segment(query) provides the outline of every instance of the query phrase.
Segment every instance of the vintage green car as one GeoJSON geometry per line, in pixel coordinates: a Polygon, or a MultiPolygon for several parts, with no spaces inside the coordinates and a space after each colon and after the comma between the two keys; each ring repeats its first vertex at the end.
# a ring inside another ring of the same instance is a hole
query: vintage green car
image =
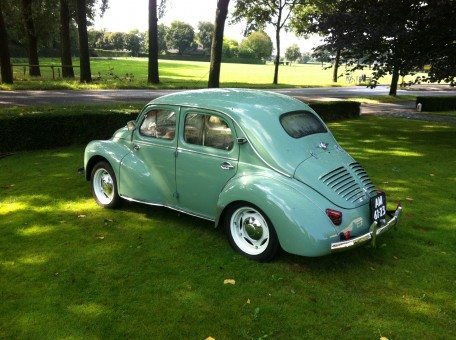
{"type": "Polygon", "coordinates": [[[375,242],[375,238],[395,225],[401,212],[400,205],[395,211],[387,212],[385,194],[377,191],[362,166],[342,149],[321,119],[309,106],[294,98],[270,92],[240,89],[212,89],[180,92],[155,99],[146,105],[137,118],[116,132],[110,140],[90,142],[85,149],[84,164],[86,179],[91,181],[93,196],[100,206],[112,208],[118,205],[121,199],[167,207],[212,221],[226,229],[232,247],[249,258],[263,261],[272,259],[280,248],[291,253],[306,256],[318,256],[351,248],[368,241],[375,242]]]}

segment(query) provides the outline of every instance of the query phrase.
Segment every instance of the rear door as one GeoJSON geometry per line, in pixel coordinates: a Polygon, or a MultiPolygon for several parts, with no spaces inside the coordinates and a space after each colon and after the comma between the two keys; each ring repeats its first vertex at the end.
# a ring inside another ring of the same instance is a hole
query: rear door
{"type": "Polygon", "coordinates": [[[233,123],[230,118],[220,113],[190,108],[182,108],[179,128],[178,151],[176,161],[176,180],[178,203],[179,207],[187,211],[206,218],[213,219],[215,215],[216,205],[219,195],[228,180],[234,176],[237,170],[238,164],[239,146],[235,142],[236,138],[233,123]]]}

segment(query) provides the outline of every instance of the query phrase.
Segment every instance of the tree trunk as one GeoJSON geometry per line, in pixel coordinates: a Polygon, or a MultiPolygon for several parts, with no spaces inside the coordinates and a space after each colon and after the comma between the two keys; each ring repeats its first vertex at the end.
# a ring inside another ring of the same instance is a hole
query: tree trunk
{"type": "Polygon", "coordinates": [[[208,85],[209,88],[219,88],[219,83],[221,64],[223,42],[224,30],[225,21],[227,16],[228,10],[229,0],[218,0],[216,13],[214,33],[213,35],[211,47],[210,66],[208,85]]]}
{"type": "Polygon", "coordinates": [[[399,77],[399,70],[398,66],[394,66],[393,70],[392,77],[389,94],[391,96],[396,96],[397,92],[397,88],[399,77]]]}
{"type": "Polygon", "coordinates": [[[2,5],[0,1],[0,67],[1,79],[3,83],[13,84],[13,77],[10,59],[9,47],[8,42],[8,37],[6,28],[3,16],[2,5]]]}
{"type": "Polygon", "coordinates": [[[92,82],[90,63],[89,49],[88,44],[87,22],[86,11],[86,0],[77,0],[77,22],[78,26],[79,46],[80,68],[80,81],[88,83],[92,82]]]}
{"type": "Polygon", "coordinates": [[[68,4],[67,0],[60,0],[60,32],[61,54],[62,74],[63,78],[74,78],[74,71],[72,65],[71,45],[70,30],[70,17],[68,4]]]}
{"type": "Polygon", "coordinates": [[[28,59],[30,67],[29,68],[29,76],[41,76],[39,65],[38,53],[37,46],[37,37],[34,24],[32,13],[32,0],[21,0],[22,10],[22,16],[24,24],[27,37],[28,45],[28,59]]]}
{"type": "Polygon", "coordinates": [[[155,84],[159,84],[158,54],[158,47],[157,14],[157,0],[149,0],[149,40],[148,63],[148,83],[155,84]]]}
{"type": "MultiPolygon", "coordinates": [[[[278,25],[276,28],[276,56],[274,64],[275,63],[273,84],[278,84],[278,77],[280,58],[280,28],[278,25]]],[[[279,18],[278,23],[280,23],[280,12],[279,14],[279,18]]]]}
{"type": "Polygon", "coordinates": [[[341,50],[339,47],[336,52],[335,61],[334,59],[333,76],[333,82],[337,82],[338,76],[338,70],[340,62],[340,58],[341,50]]]}

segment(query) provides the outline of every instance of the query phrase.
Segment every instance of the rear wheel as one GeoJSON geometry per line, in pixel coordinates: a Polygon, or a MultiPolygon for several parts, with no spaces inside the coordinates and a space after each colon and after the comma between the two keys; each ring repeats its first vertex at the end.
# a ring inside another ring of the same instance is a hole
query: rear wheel
{"type": "Polygon", "coordinates": [[[103,161],[96,164],[93,169],[91,175],[91,182],[92,192],[95,199],[98,204],[103,207],[110,208],[114,208],[118,206],[120,202],[120,198],[118,194],[116,178],[113,170],[109,163],[103,161]]]}
{"type": "Polygon", "coordinates": [[[245,256],[254,260],[261,261],[269,261],[273,259],[277,253],[279,246],[278,238],[272,224],[264,213],[257,208],[247,204],[242,204],[231,207],[226,215],[225,222],[225,226],[231,246],[236,250],[245,256]]]}

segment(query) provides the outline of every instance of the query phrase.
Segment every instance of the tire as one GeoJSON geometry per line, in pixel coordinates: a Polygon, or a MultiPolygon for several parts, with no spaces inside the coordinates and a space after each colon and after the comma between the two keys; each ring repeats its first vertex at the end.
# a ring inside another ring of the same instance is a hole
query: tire
{"type": "Polygon", "coordinates": [[[116,177],[112,168],[109,163],[103,161],[96,164],[92,170],[91,175],[91,187],[93,196],[99,205],[105,208],[114,208],[119,206],[121,199],[118,194],[116,177]]]}
{"type": "Polygon", "coordinates": [[[264,262],[271,261],[276,255],[279,249],[279,243],[277,235],[272,224],[266,215],[258,208],[248,204],[237,204],[229,209],[225,216],[224,225],[230,244],[236,251],[249,258],[258,261],[264,262]]]}

